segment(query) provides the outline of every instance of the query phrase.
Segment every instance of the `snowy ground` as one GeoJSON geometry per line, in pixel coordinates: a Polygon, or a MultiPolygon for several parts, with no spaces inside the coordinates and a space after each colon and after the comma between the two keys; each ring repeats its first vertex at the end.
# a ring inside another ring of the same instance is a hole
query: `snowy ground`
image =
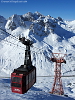
{"type": "Polygon", "coordinates": [[[52,85],[53,77],[37,77],[37,81],[33,87],[29,89],[29,91],[27,93],[23,94],[12,93],[11,91],[10,84],[10,79],[4,79],[0,78],[0,100],[55,100],[53,99],[60,100],[74,100],[75,98],[75,88],[74,90],[75,84],[70,85],[72,84],[70,84],[71,79],[73,80],[75,78],[71,77],[73,78],[67,78],[68,77],[64,78],[61,79],[63,79],[64,89],[65,94],[69,95],[68,96],[68,97],[63,96],[59,96],[53,95],[49,93],[51,90],[52,85]],[[72,89],[73,87],[73,91],[72,89]]]}

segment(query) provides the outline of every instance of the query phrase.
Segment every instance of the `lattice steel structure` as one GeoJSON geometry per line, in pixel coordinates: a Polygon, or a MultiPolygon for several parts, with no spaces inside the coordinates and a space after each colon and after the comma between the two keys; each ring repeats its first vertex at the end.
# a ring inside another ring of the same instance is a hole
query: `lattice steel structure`
{"type": "Polygon", "coordinates": [[[64,59],[65,53],[63,57],[60,57],[59,55],[62,53],[57,53],[53,53],[53,57],[51,59],[52,62],[55,62],[55,74],[54,81],[53,85],[52,90],[50,93],[54,94],[63,95],[64,93],[62,82],[61,75],[61,63],[66,63],[66,60],[64,59]],[[58,55],[58,57],[55,57],[56,54],[58,55]]]}

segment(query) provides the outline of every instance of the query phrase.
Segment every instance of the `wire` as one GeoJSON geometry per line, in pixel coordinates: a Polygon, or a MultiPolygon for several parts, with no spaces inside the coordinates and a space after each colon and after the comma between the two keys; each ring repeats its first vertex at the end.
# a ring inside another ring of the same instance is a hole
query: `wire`
{"type": "MultiPolygon", "coordinates": [[[[13,37],[18,40],[20,40],[18,38],[11,34],[5,31],[4,29],[0,28],[1,30],[5,32],[9,35],[13,37]]],[[[4,32],[3,34],[5,34],[4,32]]]]}
{"type": "MultiPolygon", "coordinates": [[[[0,27],[1,30],[5,32],[5,33],[2,33],[3,34],[7,35],[5,34],[6,32],[7,34],[13,37],[13,40],[15,38],[16,39],[20,42],[18,38],[11,34],[7,32],[5,31],[7,30],[5,30],[1,28],[0,27]]],[[[37,52],[40,52],[42,49],[43,51],[43,48],[48,44],[44,45],[42,48],[38,49],[40,48],[33,46],[33,47],[39,50],[36,52],[34,51],[32,51],[32,53],[36,53],[41,54],[37,52]]],[[[25,48],[17,44],[15,44],[7,40],[4,40],[5,41],[14,45],[16,45],[24,49],[25,51],[25,48]]],[[[3,40],[3,39],[0,38],[0,40],[3,40]]],[[[58,54],[56,53],[51,53],[54,54],[58,54]]],[[[27,40],[29,39],[24,38],[27,40]]],[[[72,75],[70,76],[75,76],[73,75],[72,75]]],[[[66,55],[65,53],[64,55],[66,55]]],[[[47,77],[46,75],[45,77],[47,77]]],[[[40,76],[39,75],[39,77],[40,77],[40,76]]],[[[44,76],[43,75],[43,77],[44,77],[44,76]]]]}
{"type": "MultiPolygon", "coordinates": [[[[11,34],[7,32],[3,29],[0,28],[0,29],[8,34],[13,37],[13,40],[15,38],[16,39],[20,42],[18,38],[11,34]]],[[[17,44],[15,44],[9,41],[5,40],[3,40],[9,42],[10,43],[18,46],[22,48],[24,48],[25,51],[25,48],[21,46],[20,46],[17,44]]],[[[1,33],[4,34],[6,33],[1,33]]],[[[0,39],[2,40],[1,37],[0,39]]]]}
{"type": "MultiPolygon", "coordinates": [[[[5,31],[4,29],[0,28],[1,30],[5,32],[9,35],[13,37],[13,40],[15,38],[16,39],[20,42],[18,38],[17,38],[13,35],[5,31]]],[[[13,43],[6,40],[3,41],[6,41],[12,44],[17,45],[13,43]]],[[[32,46],[35,48],[39,49],[39,48],[32,46]]],[[[5,35],[7,34],[3,33],[1,34],[5,34],[5,35]]],[[[24,38],[27,40],[29,39],[24,38]]],[[[2,40],[1,37],[0,39],[2,40]]],[[[17,46],[19,46],[18,44],[17,46]]],[[[21,46],[20,45],[20,47],[21,47],[21,46]]],[[[22,46],[22,48],[23,48],[23,47],[22,46]]],[[[25,49],[25,48],[24,47],[24,49],[25,49]]]]}
{"type": "MultiPolygon", "coordinates": [[[[11,34],[5,31],[4,29],[0,28],[0,29],[8,34],[13,37],[13,40],[15,38],[16,39],[20,42],[18,38],[11,34]]],[[[43,46],[43,47],[39,49],[38,47],[32,46],[37,49],[39,50],[37,52],[33,51],[31,52],[36,53],[43,49],[45,46],[43,46]]],[[[17,45],[11,42],[10,43],[15,45],[17,45]]],[[[24,39],[29,40],[27,38],[24,39]]],[[[23,48],[24,47],[20,46],[21,47],[23,48]]],[[[4,34],[6,33],[1,33],[4,34]]],[[[7,42],[9,42],[8,40],[7,42]]],[[[17,46],[19,46],[18,44],[17,46]]],[[[26,48],[24,48],[24,49],[25,49],[26,48]]]]}
{"type": "MultiPolygon", "coordinates": [[[[11,34],[5,31],[4,29],[0,28],[0,29],[8,34],[18,40],[20,39],[11,34]]],[[[27,38],[24,39],[29,40],[27,38]]],[[[5,34],[4,32],[3,34],[5,34]]]]}
{"type": "MultiPolygon", "coordinates": [[[[14,38],[17,39],[19,42],[19,39],[13,35],[5,31],[4,29],[0,28],[0,29],[8,34],[13,37],[14,37],[13,40],[14,38]]],[[[43,47],[39,49],[38,47],[32,46],[35,48],[39,50],[43,49],[44,45],[43,47]]],[[[24,39],[29,40],[27,38],[24,39]]],[[[6,33],[1,33],[4,34],[6,33]]]]}
{"type": "MultiPolygon", "coordinates": [[[[20,40],[11,34],[5,31],[4,29],[0,28],[0,29],[8,34],[13,37],[14,37],[13,40],[14,38],[17,39],[18,41],[20,40]]],[[[6,41],[12,44],[16,45],[25,49],[24,47],[18,45],[6,40],[3,41],[6,41]]],[[[3,33],[1,34],[5,34],[5,35],[7,34],[3,33]]],[[[2,41],[3,39],[0,38],[2,41]]]]}
{"type": "Polygon", "coordinates": [[[40,52],[42,50],[43,52],[43,48],[48,44],[44,45],[44,46],[40,48],[33,46],[35,48],[39,50],[36,52],[34,51],[31,52],[36,53],[40,54],[38,52],[40,52]]]}
{"type": "Polygon", "coordinates": [[[15,44],[9,41],[5,40],[4,40],[0,38],[0,40],[3,40],[4,41],[12,44],[20,47],[24,49],[25,51],[25,48],[17,44],[15,44]]]}
{"type": "MultiPolygon", "coordinates": [[[[75,77],[75,75],[63,75],[60,77],[75,77]]],[[[54,75],[50,75],[52,76],[48,75],[46,76],[35,76],[38,77],[54,77],[54,75]]],[[[10,78],[12,77],[8,77],[0,76],[0,78],[10,78]]]]}

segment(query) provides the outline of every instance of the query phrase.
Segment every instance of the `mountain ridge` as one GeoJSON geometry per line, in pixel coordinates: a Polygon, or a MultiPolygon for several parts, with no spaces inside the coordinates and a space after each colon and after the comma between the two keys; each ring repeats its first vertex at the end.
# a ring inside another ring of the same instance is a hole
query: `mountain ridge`
{"type": "Polygon", "coordinates": [[[1,17],[3,21],[3,23],[0,23],[0,38],[2,39],[0,43],[1,52],[0,55],[0,61],[1,71],[0,71],[2,75],[7,75],[9,76],[13,70],[13,69],[19,67],[22,63],[23,65],[24,55],[24,48],[23,43],[22,45],[17,38],[21,35],[23,38],[23,36],[33,41],[34,42],[34,46],[35,47],[31,48],[32,58],[33,65],[35,65],[37,69],[37,74],[38,76],[41,72],[41,75],[48,75],[52,74],[53,76],[54,70],[54,64],[50,61],[49,60],[50,57],[52,57],[52,52],[56,53],[60,52],[61,53],[67,53],[67,62],[70,62],[70,64],[68,63],[65,65],[63,66],[66,66],[67,71],[63,68],[62,67],[63,71],[62,75],[63,74],[64,76],[64,73],[69,74],[66,72],[72,72],[73,75],[74,73],[74,68],[75,70],[74,62],[75,56],[74,58],[75,48],[75,42],[74,44],[75,36],[74,21],[71,21],[71,22],[63,20],[61,17],[55,18],[54,18],[49,15],[45,16],[41,14],[38,12],[33,13],[29,12],[23,15],[18,15],[16,14],[12,15],[7,21],[5,18],[1,17]],[[7,35],[6,31],[7,33],[8,31],[9,35],[7,35]],[[5,30],[6,32],[2,31],[5,30]],[[38,49],[35,48],[36,46],[38,49]],[[42,49],[39,50],[39,48],[40,48],[42,49]],[[69,67],[72,66],[71,68],[69,67]],[[14,38],[15,36],[16,38],[14,38]],[[23,48],[21,48],[22,46],[23,48]],[[15,56],[15,60],[14,58],[15,56]],[[1,30],[2,29],[4,30],[1,30]],[[70,54],[72,55],[69,55],[70,54]],[[50,67],[51,66],[53,67],[50,67]]]}

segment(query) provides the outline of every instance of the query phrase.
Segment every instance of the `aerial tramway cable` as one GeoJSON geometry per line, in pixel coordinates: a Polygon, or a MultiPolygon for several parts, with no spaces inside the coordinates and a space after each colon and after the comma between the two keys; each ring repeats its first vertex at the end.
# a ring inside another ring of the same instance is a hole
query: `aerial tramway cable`
{"type": "MultiPolygon", "coordinates": [[[[0,28],[0,29],[8,34],[13,37],[14,40],[14,38],[17,39],[19,42],[19,38],[18,38],[11,34],[5,31],[4,29],[0,28]]],[[[47,44],[45,45],[44,46],[40,48],[33,46],[35,48],[39,50],[37,52],[33,51],[32,52],[36,53],[43,49],[47,44]]],[[[18,45],[6,40],[3,40],[14,45],[16,45],[25,49],[24,47],[18,45]]],[[[2,41],[3,39],[0,38],[2,41]]],[[[26,38],[25,38],[26,40],[28,39],[26,38]]],[[[6,33],[1,33],[4,34],[6,33]]]]}
{"type": "Polygon", "coordinates": [[[21,47],[21,48],[25,49],[25,48],[17,44],[15,44],[7,40],[4,40],[0,38],[0,40],[2,40],[8,43],[21,47]]]}
{"type": "MultiPolygon", "coordinates": [[[[39,51],[36,52],[31,50],[32,54],[33,53],[41,54],[39,53],[42,49],[43,51],[43,48],[48,44],[44,45],[44,46],[40,48],[33,46],[35,48],[39,51]]],[[[7,30],[5,30],[1,28],[0,27],[1,30],[5,32],[5,33],[2,33],[3,34],[7,35],[5,34],[6,32],[7,34],[13,37],[13,39],[15,39],[19,41],[19,38],[15,37],[15,36],[7,32],[5,31],[7,30]]],[[[4,39],[4,40],[1,38],[0,39],[1,40],[2,40],[8,43],[12,44],[24,49],[25,51],[25,48],[17,44],[16,44],[4,39]]],[[[28,39],[26,38],[25,38],[26,40],[28,39]]],[[[73,74],[72,76],[74,76],[73,74]]],[[[66,69],[65,68],[65,70],[66,70],[66,69]]]]}
{"type": "MultiPolygon", "coordinates": [[[[5,31],[4,29],[0,28],[1,30],[5,32],[9,35],[18,40],[20,40],[18,38],[11,34],[5,31]]],[[[3,33],[1,34],[6,34],[4,33],[3,33]]]]}
{"type": "MultiPolygon", "coordinates": [[[[63,75],[60,77],[75,77],[75,75],[63,75]]],[[[54,75],[48,75],[46,76],[35,76],[38,77],[54,77],[54,75]]],[[[9,78],[11,77],[6,77],[0,76],[0,78],[9,78]]]]}

